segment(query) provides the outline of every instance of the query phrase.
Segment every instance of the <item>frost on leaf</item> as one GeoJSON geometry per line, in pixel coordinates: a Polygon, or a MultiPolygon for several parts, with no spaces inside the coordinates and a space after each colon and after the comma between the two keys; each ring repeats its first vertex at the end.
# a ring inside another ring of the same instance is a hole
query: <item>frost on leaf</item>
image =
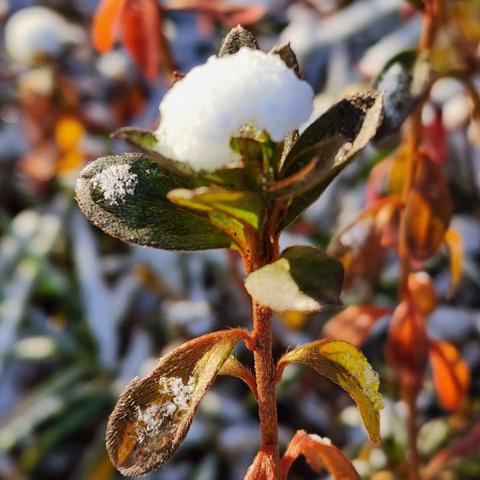
{"type": "Polygon", "coordinates": [[[196,410],[202,398],[215,379],[223,364],[228,358],[237,342],[246,335],[243,329],[234,329],[205,335],[182,345],[160,359],[156,368],[148,377],[134,379],[120,397],[109,419],[107,427],[107,450],[114,465],[125,475],[139,475],[146,474],[169,460],[187,433],[196,410]]]}
{"type": "Polygon", "coordinates": [[[296,348],[286,354],[279,360],[277,375],[278,379],[288,363],[300,363],[308,366],[336,383],[348,392],[357,405],[371,440],[376,443],[380,442],[379,429],[379,413],[383,406],[383,399],[379,391],[379,377],[370,365],[365,357],[358,349],[346,342],[339,340],[320,340],[296,348]]]}
{"type": "Polygon", "coordinates": [[[112,205],[116,205],[125,202],[127,195],[133,195],[138,182],[138,175],[132,172],[131,172],[129,164],[125,164],[121,165],[113,165],[95,175],[92,179],[92,184],[95,188],[99,188],[103,194],[103,198],[112,205]]]}

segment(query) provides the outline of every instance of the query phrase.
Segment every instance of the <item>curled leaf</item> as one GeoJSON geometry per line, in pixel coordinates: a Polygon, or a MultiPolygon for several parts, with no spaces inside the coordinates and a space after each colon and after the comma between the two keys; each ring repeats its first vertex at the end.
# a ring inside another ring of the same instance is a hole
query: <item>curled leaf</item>
{"type": "Polygon", "coordinates": [[[433,373],[435,388],[442,404],[445,409],[451,411],[458,409],[466,398],[470,385],[470,371],[466,362],[462,359],[460,354],[456,347],[450,343],[445,341],[432,341],[430,344],[429,352],[433,373]]]}
{"type": "Polygon", "coordinates": [[[294,71],[297,77],[301,78],[300,66],[297,59],[295,54],[290,45],[290,42],[280,47],[277,47],[271,50],[270,53],[279,56],[288,67],[294,71]]]}
{"type": "Polygon", "coordinates": [[[235,377],[241,380],[248,386],[255,398],[257,398],[257,391],[256,380],[250,369],[245,366],[234,356],[230,356],[225,362],[222,366],[219,372],[219,375],[226,375],[230,376],[235,377]]]}
{"type": "Polygon", "coordinates": [[[121,395],[108,421],[107,430],[107,450],[112,462],[123,475],[142,475],[148,473],[168,461],[172,456],[186,435],[200,401],[215,379],[223,364],[228,358],[236,343],[247,335],[243,329],[234,329],[205,335],[182,345],[160,359],[154,371],[145,378],[135,378],[121,395]]]}
{"type": "Polygon", "coordinates": [[[340,340],[321,340],[297,347],[283,356],[279,361],[277,367],[277,379],[280,377],[286,365],[290,363],[300,363],[306,365],[325,376],[348,392],[357,405],[370,438],[375,443],[380,442],[379,421],[379,413],[383,406],[383,400],[379,390],[379,380],[378,375],[372,368],[363,354],[351,344],[340,340]]]}
{"type": "Polygon", "coordinates": [[[279,228],[283,228],[296,218],[299,214],[315,201],[335,177],[339,174],[368,143],[374,136],[382,118],[382,96],[377,92],[371,91],[345,98],[333,106],[306,129],[290,150],[283,163],[282,176],[286,177],[292,175],[315,157],[318,156],[322,157],[322,151],[328,138],[341,135],[344,140],[335,156],[327,156],[327,160],[322,166],[323,174],[318,176],[314,186],[306,193],[294,199],[291,203],[288,211],[279,228]]]}
{"type": "Polygon", "coordinates": [[[327,256],[324,251],[314,247],[304,246],[296,246],[288,248],[282,252],[280,259],[253,272],[245,279],[245,287],[255,301],[278,312],[291,311],[310,312],[319,310],[326,305],[338,304],[343,278],[343,270],[341,264],[333,258],[327,256]]]}
{"type": "Polygon", "coordinates": [[[206,218],[186,211],[172,204],[166,197],[167,193],[173,189],[193,187],[191,180],[164,169],[143,154],[124,154],[99,159],[87,166],[81,173],[76,185],[76,194],[79,205],[91,222],[109,234],[124,241],[158,248],[180,250],[196,250],[227,247],[231,242],[225,235],[210,224],[206,218]]]}
{"type": "Polygon", "coordinates": [[[282,480],[286,480],[287,476],[292,464],[302,454],[313,471],[320,473],[326,469],[331,472],[336,480],[359,480],[360,478],[354,467],[350,461],[336,446],[332,445],[329,439],[320,437],[314,434],[307,434],[304,430],[299,430],[292,439],[281,462],[282,480]]]}

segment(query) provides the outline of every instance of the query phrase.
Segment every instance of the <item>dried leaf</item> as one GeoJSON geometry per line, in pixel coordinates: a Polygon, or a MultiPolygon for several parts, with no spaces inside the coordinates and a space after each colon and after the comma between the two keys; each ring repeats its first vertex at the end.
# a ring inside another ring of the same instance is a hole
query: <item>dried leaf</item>
{"type": "Polygon", "coordinates": [[[143,154],[125,154],[98,159],[83,170],[77,182],[76,193],[78,203],[90,221],[107,233],[124,241],[158,248],[180,250],[196,250],[227,247],[231,244],[230,240],[201,216],[186,211],[172,204],[166,197],[168,192],[177,188],[193,188],[192,181],[186,177],[182,177],[162,168],[143,154]]]}
{"type": "Polygon", "coordinates": [[[289,247],[282,252],[280,259],[253,272],[245,279],[245,287],[254,300],[260,304],[279,312],[290,311],[310,312],[319,310],[326,305],[338,304],[343,278],[343,270],[341,264],[333,258],[327,256],[324,251],[314,247],[302,246],[289,247]]]}
{"type": "Polygon", "coordinates": [[[236,357],[230,356],[225,362],[222,366],[219,372],[219,375],[226,375],[235,377],[243,381],[250,389],[255,398],[257,398],[257,391],[256,380],[250,369],[243,365],[236,357]]]}
{"type": "Polygon", "coordinates": [[[350,306],[330,319],[325,325],[323,331],[326,336],[338,339],[344,340],[357,347],[361,347],[368,336],[371,330],[379,319],[390,313],[390,309],[373,306],[350,306]]]}
{"type": "Polygon", "coordinates": [[[411,273],[408,278],[408,289],[417,308],[424,316],[427,316],[436,309],[438,302],[438,298],[429,276],[426,272],[411,273]]]}
{"type": "Polygon", "coordinates": [[[451,283],[450,294],[453,294],[458,287],[461,279],[463,267],[463,259],[464,255],[463,246],[463,240],[460,234],[456,230],[449,228],[445,235],[445,242],[449,250],[451,283]]]}
{"type": "Polygon", "coordinates": [[[432,366],[434,382],[437,393],[442,404],[445,409],[451,411],[458,409],[464,401],[469,390],[470,384],[470,370],[467,364],[462,358],[455,346],[448,342],[444,341],[431,341],[429,351],[430,359],[432,366]]]}
{"type": "Polygon", "coordinates": [[[112,49],[115,41],[116,34],[119,29],[121,16],[127,0],[102,0],[97,8],[93,21],[92,34],[92,38],[93,44],[98,51],[103,53],[112,49]]]}
{"type": "Polygon", "coordinates": [[[155,369],[149,376],[142,378],[135,378],[121,395],[109,419],[107,427],[107,450],[113,463],[122,474],[136,476],[148,473],[168,461],[172,456],[186,435],[200,401],[215,379],[220,369],[239,340],[246,337],[247,333],[241,328],[207,334],[182,345],[160,359],[155,369]]]}
{"type": "Polygon", "coordinates": [[[299,363],[307,365],[328,378],[348,392],[357,405],[370,438],[375,443],[380,442],[379,421],[379,413],[383,406],[383,400],[379,390],[379,379],[377,374],[372,368],[365,357],[358,349],[346,342],[339,340],[321,340],[300,346],[287,353],[279,360],[277,368],[277,379],[280,377],[286,365],[290,363],[299,363]]]}
{"type": "Polygon", "coordinates": [[[218,55],[220,57],[233,54],[239,51],[243,47],[247,47],[253,49],[258,49],[258,44],[254,35],[249,31],[244,28],[240,25],[238,25],[229,31],[229,32],[224,39],[221,45],[218,55]]]}
{"type": "Polygon", "coordinates": [[[360,477],[350,461],[338,448],[331,444],[329,438],[323,438],[313,434],[307,434],[304,430],[299,430],[292,439],[281,461],[282,479],[286,480],[289,471],[294,461],[302,454],[309,465],[315,472],[319,473],[326,469],[333,475],[336,480],[360,480],[360,477]]]}

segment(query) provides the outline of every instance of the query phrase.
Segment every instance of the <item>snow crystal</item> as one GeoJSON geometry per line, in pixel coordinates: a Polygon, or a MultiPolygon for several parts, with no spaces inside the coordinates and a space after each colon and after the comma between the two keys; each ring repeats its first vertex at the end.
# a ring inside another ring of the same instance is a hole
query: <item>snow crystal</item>
{"type": "Polygon", "coordinates": [[[35,6],[22,9],[11,16],[5,27],[5,49],[12,58],[18,62],[28,64],[35,61],[36,57],[40,55],[49,56],[57,56],[66,44],[81,44],[86,39],[83,31],[78,27],[69,23],[60,15],[51,9],[40,6],[35,6]]]}
{"type": "Polygon", "coordinates": [[[309,437],[313,440],[324,445],[330,446],[332,444],[330,439],[327,437],[322,437],[316,434],[309,434],[309,437]]]}
{"type": "Polygon", "coordinates": [[[112,205],[117,205],[124,202],[127,195],[133,195],[138,182],[138,175],[130,172],[130,165],[126,164],[121,165],[113,165],[107,168],[103,171],[95,175],[92,179],[92,184],[95,188],[99,188],[103,193],[103,197],[112,205]]]}
{"type": "Polygon", "coordinates": [[[162,432],[166,432],[175,428],[175,425],[165,425],[165,421],[171,420],[172,416],[178,412],[183,412],[187,410],[195,389],[195,380],[192,376],[186,385],[180,377],[161,377],[158,383],[160,394],[173,397],[167,402],[152,404],[143,409],[136,405],[136,417],[138,421],[136,432],[139,443],[143,442],[147,437],[156,436],[162,432]]]}
{"type": "Polygon", "coordinates": [[[156,134],[159,141],[158,150],[167,157],[188,163],[196,170],[214,170],[239,159],[238,155],[230,148],[230,138],[246,124],[251,124],[257,129],[267,131],[274,142],[280,141],[290,132],[307,120],[312,110],[313,90],[306,82],[297,78],[293,71],[288,68],[279,57],[244,47],[237,53],[219,58],[211,57],[206,64],[192,69],[186,77],[175,84],[165,96],[160,106],[161,122],[156,134]]]}

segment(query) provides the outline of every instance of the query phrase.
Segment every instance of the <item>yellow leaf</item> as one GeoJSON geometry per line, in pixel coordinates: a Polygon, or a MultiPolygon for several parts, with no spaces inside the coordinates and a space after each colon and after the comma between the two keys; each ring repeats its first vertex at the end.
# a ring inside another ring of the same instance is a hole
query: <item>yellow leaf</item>
{"type": "Polygon", "coordinates": [[[451,283],[451,294],[455,291],[459,284],[461,278],[462,272],[464,252],[463,249],[463,242],[462,238],[456,230],[449,228],[445,235],[445,241],[449,251],[450,259],[451,283]]]}
{"type": "Polygon", "coordinates": [[[340,340],[321,340],[300,346],[285,354],[279,361],[277,367],[277,378],[280,378],[285,366],[290,363],[300,363],[308,366],[325,376],[348,392],[357,405],[370,438],[375,443],[380,442],[379,424],[379,413],[383,406],[383,399],[379,391],[379,380],[378,375],[372,368],[363,354],[355,346],[340,340]]]}
{"type": "Polygon", "coordinates": [[[79,142],[85,134],[85,129],[81,122],[78,121],[75,117],[69,116],[65,116],[59,120],[55,127],[55,138],[60,151],[65,152],[69,152],[76,149],[79,142]]]}

